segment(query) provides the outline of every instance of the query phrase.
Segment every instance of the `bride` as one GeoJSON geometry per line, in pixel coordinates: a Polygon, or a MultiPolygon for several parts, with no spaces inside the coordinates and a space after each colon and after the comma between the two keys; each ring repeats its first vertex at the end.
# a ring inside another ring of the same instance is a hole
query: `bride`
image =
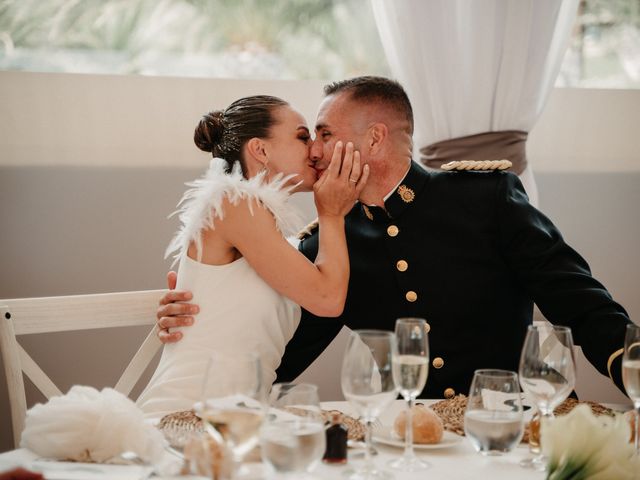
{"type": "MultiPolygon", "coordinates": [[[[194,136],[196,146],[214,156],[205,175],[190,184],[179,205],[180,229],[166,251],[174,254],[178,267],[178,288],[191,290],[200,310],[197,323],[182,331],[183,341],[164,346],[160,363],[137,403],[147,415],[156,417],[172,412],[189,409],[199,398],[207,360],[212,352],[235,354],[254,352],[261,358],[264,385],[271,385],[285,347],[300,322],[300,306],[319,316],[337,316],[342,312],[347,292],[349,265],[344,228],[344,217],[353,206],[367,180],[368,166],[361,167],[360,156],[351,143],[337,143],[329,167],[319,177],[309,156],[310,134],[304,118],[285,101],[275,97],[261,95],[242,98],[232,103],[226,110],[207,113],[197,125],[194,136]],[[319,252],[313,264],[288,242],[284,236],[298,229],[297,215],[287,203],[290,193],[313,190],[320,228],[319,252]]],[[[234,378],[236,371],[219,372],[221,378],[234,378]]]]}

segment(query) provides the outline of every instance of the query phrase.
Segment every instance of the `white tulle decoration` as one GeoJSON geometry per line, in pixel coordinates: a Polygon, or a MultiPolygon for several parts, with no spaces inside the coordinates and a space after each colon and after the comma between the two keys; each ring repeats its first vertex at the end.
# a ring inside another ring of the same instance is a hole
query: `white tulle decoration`
{"type": "Polygon", "coordinates": [[[134,402],[122,394],[110,388],[99,391],[92,387],[73,386],[66,395],[51,398],[47,403],[36,405],[26,412],[26,426],[22,434],[21,447],[27,448],[42,457],[63,460],[104,463],[116,461],[121,453],[131,451],[150,463],[158,463],[163,455],[165,441],[161,432],[154,426],[144,421],[144,415],[134,402]]]}
{"type": "Polygon", "coordinates": [[[178,261],[182,254],[186,252],[191,242],[195,242],[197,249],[197,259],[201,261],[202,245],[201,233],[204,229],[212,228],[215,218],[223,219],[222,203],[226,196],[232,204],[236,204],[243,199],[255,200],[269,210],[274,216],[278,230],[284,235],[292,235],[302,227],[303,223],[299,213],[287,202],[293,189],[300,184],[286,185],[295,175],[284,176],[280,173],[269,181],[265,177],[265,171],[249,179],[243,177],[240,165],[237,161],[230,174],[226,172],[227,162],[220,158],[213,158],[204,176],[185,185],[192,187],[187,190],[178,204],[179,209],[170,216],[178,214],[181,222],[181,226],[165,252],[165,258],[175,252],[173,265],[178,261]]]}

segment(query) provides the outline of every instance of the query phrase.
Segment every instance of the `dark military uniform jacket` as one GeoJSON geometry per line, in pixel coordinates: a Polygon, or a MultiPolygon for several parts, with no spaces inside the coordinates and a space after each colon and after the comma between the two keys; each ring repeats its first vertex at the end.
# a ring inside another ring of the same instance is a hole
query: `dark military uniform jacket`
{"type": "MultiPolygon", "coordinates": [[[[351,270],[347,300],[343,314],[337,318],[319,318],[304,310],[299,328],[288,345],[278,372],[278,381],[291,380],[303,371],[328,345],[345,324],[352,329],[370,328],[392,330],[398,317],[422,317],[428,322],[431,366],[423,397],[440,398],[468,392],[474,370],[480,368],[518,369],[519,357],[527,327],[531,322],[534,301],[551,323],[571,327],[575,341],[598,370],[607,376],[610,372],[617,385],[622,388],[619,350],[623,345],[626,325],[629,321],[626,312],[592,276],[585,260],[567,244],[551,221],[531,205],[518,178],[509,172],[427,172],[414,162],[401,184],[387,200],[384,209],[356,204],[347,216],[345,224],[351,270]]],[[[318,253],[318,231],[301,241],[300,250],[312,261],[318,253]]]]}

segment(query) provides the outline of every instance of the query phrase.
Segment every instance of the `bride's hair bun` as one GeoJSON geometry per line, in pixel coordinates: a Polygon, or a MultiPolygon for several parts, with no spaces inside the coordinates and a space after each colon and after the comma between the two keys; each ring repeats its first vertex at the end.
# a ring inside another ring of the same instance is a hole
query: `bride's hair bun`
{"type": "Polygon", "coordinates": [[[200,150],[213,153],[214,151],[218,149],[223,139],[225,127],[224,124],[224,112],[220,110],[215,110],[204,115],[200,120],[194,132],[194,141],[196,145],[200,150]]]}
{"type": "Polygon", "coordinates": [[[285,101],[276,97],[263,95],[244,97],[235,101],[224,110],[217,110],[209,112],[200,119],[194,133],[194,142],[199,149],[211,153],[213,157],[223,158],[228,164],[228,172],[239,161],[243,172],[246,176],[247,171],[242,152],[245,144],[252,138],[269,138],[273,127],[278,123],[278,118],[274,113],[276,109],[289,105],[285,101]]]}

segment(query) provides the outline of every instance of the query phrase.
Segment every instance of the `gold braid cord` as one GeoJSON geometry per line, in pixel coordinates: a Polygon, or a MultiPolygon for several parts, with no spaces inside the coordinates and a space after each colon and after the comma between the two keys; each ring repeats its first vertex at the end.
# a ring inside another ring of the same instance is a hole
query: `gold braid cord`
{"type": "Polygon", "coordinates": [[[480,161],[472,160],[468,160],[454,161],[441,165],[441,169],[448,171],[455,170],[461,171],[465,170],[484,171],[488,171],[505,170],[512,167],[512,162],[503,158],[502,160],[484,160],[480,161]]]}
{"type": "Polygon", "coordinates": [[[305,227],[299,232],[298,232],[296,236],[298,240],[302,240],[309,236],[311,236],[315,230],[317,230],[319,223],[318,225],[318,220],[316,219],[305,227]]]}
{"type": "Polygon", "coordinates": [[[613,363],[616,359],[618,357],[623,354],[624,350],[624,348],[622,348],[612,353],[609,358],[607,363],[607,367],[608,375],[613,382],[613,378],[611,372],[611,368],[613,363]]]}

